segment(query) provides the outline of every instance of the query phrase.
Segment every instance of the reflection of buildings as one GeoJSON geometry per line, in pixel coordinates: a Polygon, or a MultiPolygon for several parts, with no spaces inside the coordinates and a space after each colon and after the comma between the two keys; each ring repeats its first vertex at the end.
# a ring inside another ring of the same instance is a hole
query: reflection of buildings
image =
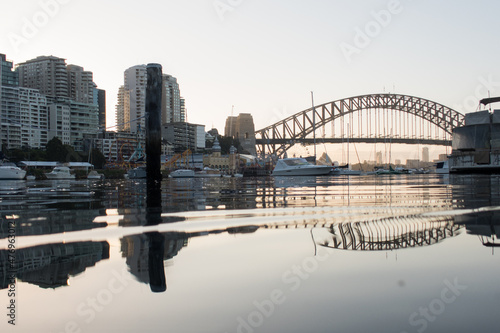
{"type": "Polygon", "coordinates": [[[491,247],[500,247],[500,243],[499,239],[500,235],[500,211],[483,211],[474,213],[461,215],[455,217],[455,224],[464,224],[467,229],[467,233],[478,236],[484,246],[491,247]]]}
{"type": "Polygon", "coordinates": [[[458,175],[454,174],[450,176],[450,184],[453,184],[452,191],[452,198],[458,207],[466,209],[474,209],[483,208],[472,213],[455,216],[455,223],[466,226],[468,234],[477,235],[485,246],[499,246],[498,238],[500,235],[500,212],[493,210],[485,210],[483,207],[495,207],[500,205],[500,177],[496,176],[470,175],[458,175]]]}
{"type": "Polygon", "coordinates": [[[189,233],[184,233],[172,232],[160,234],[155,232],[151,233],[129,236],[125,237],[121,239],[121,246],[122,256],[126,258],[126,263],[130,268],[130,272],[141,282],[151,285],[152,292],[165,291],[166,287],[166,283],[164,273],[163,261],[171,259],[179,254],[180,250],[188,245],[188,239],[192,237],[206,236],[210,234],[217,234],[225,232],[229,234],[248,233],[254,233],[258,228],[257,226],[242,226],[240,227],[230,227],[223,229],[217,229],[203,232],[189,233]],[[160,249],[161,251],[160,257],[157,256],[160,249]]]}
{"type": "MultiPolygon", "coordinates": [[[[130,272],[140,281],[149,284],[149,254],[151,243],[151,238],[145,234],[140,234],[126,237],[121,239],[121,246],[122,256],[127,258],[126,263],[130,268],[130,272]]],[[[163,259],[166,260],[170,259],[177,255],[183,247],[187,246],[188,242],[187,236],[180,234],[162,234],[165,240],[164,245],[163,259]]]]}
{"type": "MultiPolygon", "coordinates": [[[[106,242],[77,242],[79,243],[57,244],[44,245],[21,249],[16,250],[15,259],[16,277],[22,281],[34,284],[44,288],[55,288],[67,285],[69,276],[75,276],[85,271],[87,267],[93,266],[101,260],[109,258],[109,244],[106,242]]],[[[10,264],[7,249],[0,251],[0,289],[7,289],[10,264]]]]}
{"type": "MultiPolygon", "coordinates": [[[[41,212],[34,209],[25,213],[18,213],[18,217],[16,221],[16,236],[39,235],[52,234],[72,231],[87,230],[97,228],[103,228],[107,226],[107,222],[93,222],[96,216],[102,215],[99,210],[63,210],[53,211],[41,212]]],[[[0,238],[6,238],[8,234],[8,227],[6,223],[0,223],[0,238]]]]}

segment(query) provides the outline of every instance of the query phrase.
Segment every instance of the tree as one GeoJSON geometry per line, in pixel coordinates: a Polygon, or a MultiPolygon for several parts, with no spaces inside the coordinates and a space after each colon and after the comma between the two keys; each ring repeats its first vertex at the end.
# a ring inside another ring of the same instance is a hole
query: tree
{"type": "Polygon", "coordinates": [[[90,161],[90,163],[92,163],[96,169],[103,169],[106,162],[106,158],[105,157],[99,149],[93,148],[91,152],[90,161]]]}
{"type": "Polygon", "coordinates": [[[68,152],[66,148],[58,137],[54,137],[48,142],[46,146],[47,158],[49,161],[66,162],[66,159],[68,152]]]}

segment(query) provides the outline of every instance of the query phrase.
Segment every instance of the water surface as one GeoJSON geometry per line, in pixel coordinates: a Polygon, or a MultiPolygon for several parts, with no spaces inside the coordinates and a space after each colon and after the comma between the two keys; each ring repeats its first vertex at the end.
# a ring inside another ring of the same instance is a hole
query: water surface
{"type": "Polygon", "coordinates": [[[387,176],[166,179],[157,188],[139,180],[73,181],[0,181],[0,191],[2,220],[0,226],[0,304],[4,310],[1,332],[361,332],[468,332],[480,329],[496,330],[496,315],[500,309],[500,290],[497,286],[500,259],[496,252],[500,193],[500,176],[393,175],[387,176]],[[9,324],[9,307],[13,301],[15,325],[9,324]]]}

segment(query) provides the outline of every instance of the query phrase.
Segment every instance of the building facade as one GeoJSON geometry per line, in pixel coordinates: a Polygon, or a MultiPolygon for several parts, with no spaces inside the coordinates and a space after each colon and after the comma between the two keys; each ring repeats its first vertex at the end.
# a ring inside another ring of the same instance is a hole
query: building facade
{"type": "Polygon", "coordinates": [[[65,144],[72,145],[77,151],[82,149],[81,140],[86,135],[96,136],[99,130],[99,111],[97,91],[92,72],[84,70],[82,66],[72,65],[66,65],[65,59],[52,56],[41,56],[20,64],[16,67],[16,73],[19,77],[19,115],[22,119],[21,142],[32,147],[43,147],[52,137],[57,137],[65,144]]]}
{"type": "Polygon", "coordinates": [[[162,124],[168,123],[185,122],[185,114],[182,113],[185,112],[185,101],[181,101],[179,85],[176,78],[168,74],[163,74],[162,78],[163,86],[162,114],[162,124]]]}
{"type": "Polygon", "coordinates": [[[47,143],[48,137],[48,121],[47,98],[36,89],[19,87],[19,73],[13,70],[13,62],[7,61],[5,55],[0,54],[0,61],[1,65],[0,76],[0,136],[3,148],[9,149],[26,147],[31,148],[42,148],[47,143]]]}
{"type": "Polygon", "coordinates": [[[41,56],[34,59],[18,64],[16,71],[19,73],[19,85],[23,87],[37,89],[45,96],[55,98],[69,98],[68,91],[68,73],[66,69],[66,63],[65,59],[52,56],[41,56]]]}
{"type": "Polygon", "coordinates": [[[181,152],[188,149],[193,152],[197,152],[205,148],[205,126],[203,125],[193,124],[185,122],[178,122],[174,123],[162,124],[162,136],[165,141],[174,146],[174,150],[177,152],[181,152]]]}
{"type": "Polygon", "coordinates": [[[98,121],[99,123],[99,127],[100,131],[104,131],[106,128],[106,91],[102,89],[97,89],[97,102],[99,113],[98,121]]]}
{"type": "Polygon", "coordinates": [[[225,136],[234,137],[232,138],[238,139],[241,145],[245,152],[252,155],[256,155],[256,150],[255,146],[256,142],[255,135],[255,129],[252,115],[247,113],[242,113],[235,117],[231,116],[226,119],[225,130],[225,136]]]}
{"type": "Polygon", "coordinates": [[[47,98],[36,89],[26,88],[19,87],[19,100],[21,124],[21,147],[25,147],[41,149],[47,144],[48,140],[49,119],[48,112],[47,98]]]}

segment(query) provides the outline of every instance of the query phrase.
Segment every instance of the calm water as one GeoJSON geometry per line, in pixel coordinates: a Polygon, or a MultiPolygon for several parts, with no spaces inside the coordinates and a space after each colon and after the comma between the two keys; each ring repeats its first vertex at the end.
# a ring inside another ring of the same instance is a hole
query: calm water
{"type": "Polygon", "coordinates": [[[500,255],[498,245],[500,207],[500,176],[393,175],[389,176],[265,178],[166,179],[157,187],[148,187],[144,181],[0,181],[0,284],[1,332],[219,332],[223,333],[286,332],[467,332],[483,330],[498,331],[500,255]]]}

